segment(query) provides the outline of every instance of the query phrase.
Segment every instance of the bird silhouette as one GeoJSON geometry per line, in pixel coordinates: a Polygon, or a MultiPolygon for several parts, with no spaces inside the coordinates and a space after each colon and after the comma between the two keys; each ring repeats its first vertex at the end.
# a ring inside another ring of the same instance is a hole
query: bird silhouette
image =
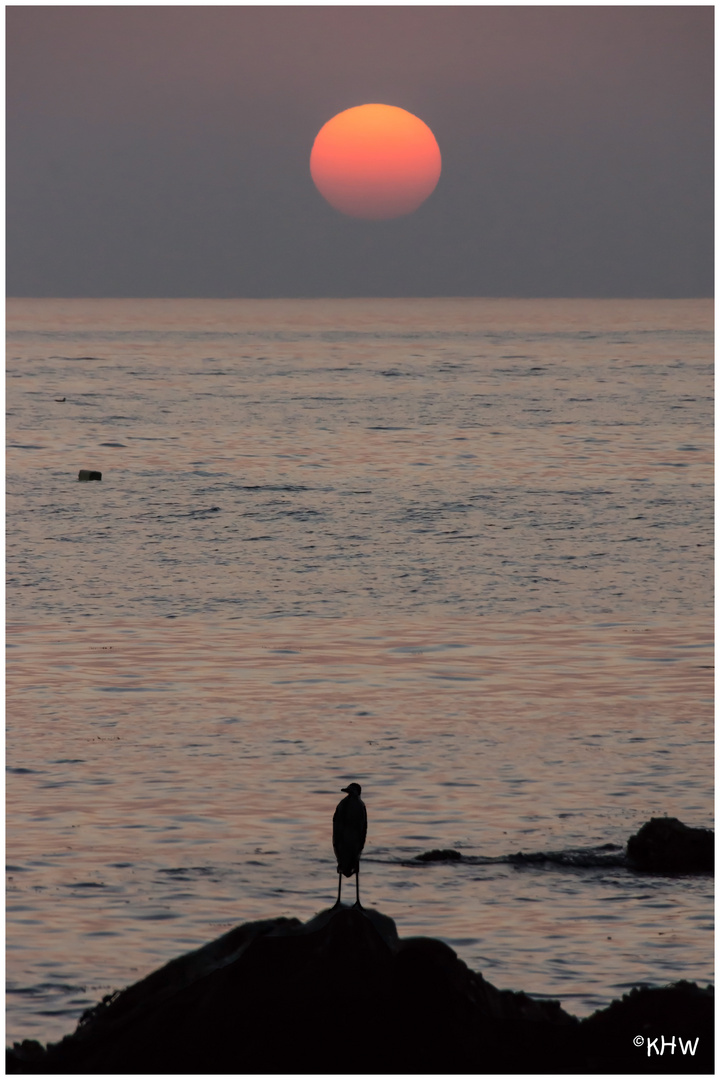
{"type": "Polygon", "coordinates": [[[335,907],[340,905],[342,877],[356,874],[356,906],[361,907],[359,896],[359,859],[365,843],[367,828],[367,814],[365,806],[361,798],[361,786],[355,782],[340,790],[348,793],[338,805],[333,816],[333,848],[336,856],[339,887],[335,907]]]}

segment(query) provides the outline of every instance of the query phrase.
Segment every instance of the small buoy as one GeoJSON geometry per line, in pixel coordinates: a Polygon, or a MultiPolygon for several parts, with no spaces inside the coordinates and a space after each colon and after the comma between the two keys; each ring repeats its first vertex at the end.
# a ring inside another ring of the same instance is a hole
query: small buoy
{"type": "Polygon", "coordinates": [[[81,469],[78,474],[78,481],[84,482],[95,481],[102,481],[102,472],[84,469],[81,469]]]}

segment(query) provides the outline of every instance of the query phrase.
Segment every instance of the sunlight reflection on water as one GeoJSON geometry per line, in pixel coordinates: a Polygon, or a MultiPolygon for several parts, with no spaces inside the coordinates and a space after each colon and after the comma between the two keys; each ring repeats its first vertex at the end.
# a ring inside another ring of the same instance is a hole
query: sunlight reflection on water
{"type": "MultiPolygon", "coordinates": [[[[650,815],[668,813],[699,825],[711,785],[711,770],[698,749],[697,700],[711,681],[695,634],[648,627],[491,623],[337,625],[330,639],[326,622],[305,620],[300,642],[294,624],[276,620],[250,628],[204,626],[193,619],[87,627],[69,637],[60,628],[14,628],[9,740],[19,767],[8,776],[8,855],[17,865],[10,884],[11,962],[38,975],[47,955],[47,935],[62,935],[62,950],[72,983],[124,984],[189,944],[199,945],[221,927],[272,913],[307,917],[333,900],[334,876],[328,825],[342,782],[353,777],[363,783],[371,817],[362,887],[369,902],[397,919],[402,933],[442,936],[489,979],[539,993],[566,995],[568,1007],[584,1012],[611,996],[620,979],[710,978],[706,911],[708,879],[639,879],[623,869],[587,870],[491,865],[409,866],[396,864],[434,846],[489,856],[614,842],[619,844],[650,815]],[[673,899],[660,921],[651,909],[663,896],[673,899]]],[[[28,1018],[20,1017],[24,1032],[67,1028],[67,1016],[28,1018]]]]}
{"type": "Polygon", "coordinates": [[[361,880],[365,902],[396,918],[401,935],[440,935],[495,985],[560,996],[571,1011],[586,1013],[632,982],[711,978],[711,879],[635,875],[622,868],[496,863],[413,864],[414,855],[431,848],[454,848],[472,857],[623,843],[649,816],[666,814],[707,826],[712,812],[711,705],[712,396],[711,305],[701,302],[430,301],[424,302],[9,301],[8,385],[8,1037],[59,1038],[97,998],[244,920],[273,915],[309,916],[335,900],[336,878],[329,836],[332,812],[348,779],[362,782],[371,821],[361,880]],[[84,466],[102,470],[103,483],[76,483],[84,466]]]}

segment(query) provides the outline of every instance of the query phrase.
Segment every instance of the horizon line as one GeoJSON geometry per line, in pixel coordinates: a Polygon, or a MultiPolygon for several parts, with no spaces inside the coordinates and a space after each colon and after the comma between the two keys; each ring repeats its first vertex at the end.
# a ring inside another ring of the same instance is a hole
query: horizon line
{"type": "Polygon", "coordinates": [[[508,294],[442,294],[387,296],[349,294],[341,296],[302,296],[292,295],[270,296],[223,296],[189,295],[176,296],[160,295],[145,296],[139,295],[109,295],[97,296],[75,295],[23,295],[6,295],[5,301],[16,300],[60,300],[105,301],[109,300],[148,301],[160,300],[165,301],[251,301],[255,302],[292,301],[332,301],[367,300],[396,302],[406,300],[506,300],[529,301],[627,301],[660,301],[715,300],[714,294],[702,295],[681,295],[601,296],[593,295],[573,296],[555,295],[551,296],[508,294]]]}

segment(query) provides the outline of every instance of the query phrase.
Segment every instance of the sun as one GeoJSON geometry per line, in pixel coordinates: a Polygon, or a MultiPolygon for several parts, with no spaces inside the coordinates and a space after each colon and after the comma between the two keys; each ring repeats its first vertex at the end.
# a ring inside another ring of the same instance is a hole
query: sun
{"type": "Polygon", "coordinates": [[[436,187],[441,171],[441,155],[436,139],[429,127],[415,115],[401,108],[382,104],[367,104],[345,110],[332,118],[322,127],[315,139],[310,156],[310,172],[317,188],[330,205],[349,216],[374,220],[389,219],[412,213],[426,200],[436,187]]]}

